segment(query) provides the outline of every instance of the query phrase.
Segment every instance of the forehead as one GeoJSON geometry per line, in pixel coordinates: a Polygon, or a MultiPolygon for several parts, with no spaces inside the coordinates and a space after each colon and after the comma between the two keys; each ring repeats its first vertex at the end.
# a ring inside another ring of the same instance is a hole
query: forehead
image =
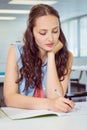
{"type": "Polygon", "coordinates": [[[59,20],[56,16],[52,15],[44,15],[46,16],[42,16],[36,19],[35,23],[35,27],[42,28],[47,28],[52,27],[59,26],[59,20]]]}

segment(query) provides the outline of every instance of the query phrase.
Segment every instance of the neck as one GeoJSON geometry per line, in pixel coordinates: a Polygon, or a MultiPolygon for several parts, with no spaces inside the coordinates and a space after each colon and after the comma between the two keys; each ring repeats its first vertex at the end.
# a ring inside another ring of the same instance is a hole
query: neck
{"type": "Polygon", "coordinates": [[[44,63],[46,58],[47,58],[47,53],[46,52],[44,53],[40,53],[40,57],[42,61],[42,63],[44,63]]]}

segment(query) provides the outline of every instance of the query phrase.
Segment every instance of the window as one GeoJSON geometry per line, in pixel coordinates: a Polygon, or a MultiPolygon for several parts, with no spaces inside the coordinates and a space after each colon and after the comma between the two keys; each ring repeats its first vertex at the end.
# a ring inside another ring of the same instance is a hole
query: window
{"type": "Polygon", "coordinates": [[[72,52],[75,57],[87,57],[87,42],[86,44],[87,40],[87,16],[82,16],[84,17],[79,17],[65,21],[66,22],[62,22],[62,28],[67,40],[68,44],[68,49],[72,52]]]}
{"type": "Polygon", "coordinates": [[[83,56],[87,56],[87,17],[83,17],[85,18],[81,18],[80,21],[80,55],[83,56]]]}

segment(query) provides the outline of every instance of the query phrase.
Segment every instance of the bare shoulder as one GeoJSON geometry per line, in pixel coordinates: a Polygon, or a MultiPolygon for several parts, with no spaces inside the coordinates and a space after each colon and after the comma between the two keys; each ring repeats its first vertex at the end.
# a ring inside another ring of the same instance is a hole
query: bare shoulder
{"type": "Polygon", "coordinates": [[[73,55],[69,50],[68,54],[69,52],[69,61],[73,62],[73,55]]]}
{"type": "Polygon", "coordinates": [[[7,57],[7,61],[8,65],[10,62],[11,64],[16,62],[16,58],[15,49],[13,44],[11,44],[9,48],[7,57]]]}
{"type": "Polygon", "coordinates": [[[9,52],[11,53],[14,52],[14,44],[11,44],[8,51],[9,52]]]}
{"type": "Polygon", "coordinates": [[[72,68],[73,60],[73,55],[70,51],[68,52],[69,56],[68,65],[70,69],[72,68]]]}
{"type": "Polygon", "coordinates": [[[14,44],[11,44],[8,50],[8,58],[11,57],[9,58],[14,57],[15,57],[15,53],[14,44]]]}

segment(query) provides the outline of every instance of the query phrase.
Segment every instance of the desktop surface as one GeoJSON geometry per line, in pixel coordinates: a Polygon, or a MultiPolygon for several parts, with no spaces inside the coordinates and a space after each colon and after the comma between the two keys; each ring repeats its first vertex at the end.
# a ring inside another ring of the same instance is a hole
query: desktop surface
{"type": "MultiPolygon", "coordinates": [[[[40,129],[43,130],[87,130],[87,112],[85,109],[85,113],[81,114],[75,114],[68,116],[48,116],[38,117],[26,119],[17,120],[13,120],[9,118],[3,113],[0,110],[0,130],[10,130],[8,129],[15,130],[40,130],[40,129]]],[[[85,106],[86,104],[87,106],[87,102],[83,103],[85,102],[81,103],[83,104],[83,109],[85,106]]]]}
{"type": "Polygon", "coordinates": [[[54,130],[87,130],[87,115],[85,115],[81,116],[83,115],[80,116],[76,117],[78,116],[62,117],[58,117],[54,116],[48,117],[41,117],[28,119],[20,120],[12,120],[4,118],[0,119],[0,130],[10,130],[8,129],[15,130],[29,130],[27,129],[36,130],[51,130],[49,129],[54,130]]]}

